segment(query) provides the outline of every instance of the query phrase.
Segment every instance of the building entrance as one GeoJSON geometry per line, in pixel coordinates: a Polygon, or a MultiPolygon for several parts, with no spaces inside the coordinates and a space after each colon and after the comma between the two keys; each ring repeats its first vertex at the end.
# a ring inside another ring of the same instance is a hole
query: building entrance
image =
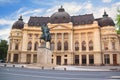
{"type": "Polygon", "coordinates": [[[117,54],[113,54],[113,65],[117,65],[117,54]]]}
{"type": "Polygon", "coordinates": [[[67,65],[67,59],[64,59],[64,65],[67,65]]]}
{"type": "Polygon", "coordinates": [[[56,64],[59,65],[61,65],[61,56],[57,56],[56,60],[56,64]]]}
{"type": "Polygon", "coordinates": [[[87,62],[86,58],[86,55],[82,55],[82,65],[86,65],[86,60],[87,62]]]}
{"type": "Polygon", "coordinates": [[[75,55],[75,65],[78,65],[79,63],[79,55],[75,55]]]}
{"type": "Polygon", "coordinates": [[[18,63],[18,54],[14,54],[13,62],[16,63],[18,63]]]}
{"type": "Polygon", "coordinates": [[[31,54],[27,54],[27,60],[26,60],[28,64],[31,63],[31,54]]]}

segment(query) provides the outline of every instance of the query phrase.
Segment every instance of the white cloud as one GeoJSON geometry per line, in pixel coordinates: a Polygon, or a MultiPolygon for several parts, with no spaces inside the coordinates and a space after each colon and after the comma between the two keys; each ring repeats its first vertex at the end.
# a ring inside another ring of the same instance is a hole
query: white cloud
{"type": "Polygon", "coordinates": [[[0,39],[8,40],[9,35],[10,33],[10,29],[3,29],[1,30],[0,31],[0,39]]]}
{"type": "Polygon", "coordinates": [[[14,19],[18,19],[21,14],[23,17],[24,22],[27,23],[29,18],[31,17],[29,16],[43,16],[41,15],[43,11],[44,10],[40,8],[36,9],[32,9],[24,7],[21,8],[15,12],[11,15],[12,19],[14,17],[14,19]],[[17,16],[14,16],[15,14],[17,16]]]}
{"type": "Polygon", "coordinates": [[[5,27],[1,29],[0,32],[0,39],[3,39],[8,40],[9,34],[12,26],[14,22],[18,20],[19,16],[22,15],[25,23],[27,23],[31,15],[32,16],[40,16],[42,11],[42,9],[28,9],[24,7],[23,7],[18,10],[14,12],[8,16],[4,17],[5,18],[0,19],[0,26],[4,26],[5,27]]]}
{"type": "Polygon", "coordinates": [[[43,0],[45,1],[39,0],[31,0],[32,3],[39,5],[50,6],[55,5],[59,5],[57,4],[62,2],[61,1],[55,0],[43,0]]]}
{"type": "MultiPolygon", "coordinates": [[[[83,13],[83,11],[85,11],[85,10],[89,12],[91,12],[92,7],[93,7],[92,3],[88,2],[83,3],[71,2],[64,2],[66,3],[62,3],[64,4],[62,5],[66,12],[67,12],[71,15],[78,15],[82,13],[83,13]]],[[[59,7],[60,9],[60,6],[55,6],[57,5],[53,6],[54,7],[50,8],[47,10],[46,11],[45,15],[51,16],[55,11],[56,13],[59,7]]],[[[85,13],[85,12],[84,12],[84,13],[85,13]]]]}
{"type": "Polygon", "coordinates": [[[113,0],[103,0],[101,1],[105,3],[109,3],[113,0]]]}
{"type": "Polygon", "coordinates": [[[1,19],[0,20],[0,25],[12,25],[14,21],[13,20],[1,19]]]}
{"type": "Polygon", "coordinates": [[[120,7],[120,2],[116,2],[118,3],[115,3],[112,5],[108,7],[100,7],[94,8],[94,13],[95,17],[100,17],[100,14],[102,16],[105,9],[106,11],[109,16],[110,17],[115,21],[116,16],[117,12],[117,8],[120,7]],[[98,15],[98,13],[99,13],[99,14],[98,15]]]}
{"type": "Polygon", "coordinates": [[[16,3],[20,1],[18,0],[0,0],[0,4],[7,4],[16,3]]]}
{"type": "Polygon", "coordinates": [[[4,28],[0,29],[0,39],[3,39],[8,41],[8,37],[9,37],[10,30],[14,21],[13,20],[1,19],[0,20],[0,28],[2,26],[4,28]]]}

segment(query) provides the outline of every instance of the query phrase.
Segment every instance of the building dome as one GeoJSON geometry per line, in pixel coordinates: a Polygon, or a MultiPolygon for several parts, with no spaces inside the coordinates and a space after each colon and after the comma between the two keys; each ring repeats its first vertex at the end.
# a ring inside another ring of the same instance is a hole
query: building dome
{"type": "Polygon", "coordinates": [[[21,15],[20,18],[17,20],[19,21],[17,21],[13,24],[12,29],[22,29],[24,27],[24,23],[21,15]]]}
{"type": "Polygon", "coordinates": [[[109,16],[108,18],[108,13],[107,15],[105,11],[103,17],[100,21],[99,19],[99,22],[98,22],[101,27],[106,26],[115,26],[115,25],[113,21],[109,16]]]}
{"type": "Polygon", "coordinates": [[[70,15],[66,12],[65,11],[63,7],[61,6],[62,7],[58,9],[58,12],[56,12],[53,14],[52,15],[50,18],[50,23],[68,23],[72,20],[71,19],[70,15]]]}

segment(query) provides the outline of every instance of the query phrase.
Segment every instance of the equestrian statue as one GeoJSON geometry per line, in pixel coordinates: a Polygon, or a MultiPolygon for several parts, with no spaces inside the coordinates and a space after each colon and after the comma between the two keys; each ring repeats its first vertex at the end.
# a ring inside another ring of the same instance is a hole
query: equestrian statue
{"type": "Polygon", "coordinates": [[[41,28],[42,34],[40,38],[40,43],[42,38],[45,42],[51,42],[51,36],[49,30],[50,32],[50,30],[47,25],[42,25],[41,28]]]}

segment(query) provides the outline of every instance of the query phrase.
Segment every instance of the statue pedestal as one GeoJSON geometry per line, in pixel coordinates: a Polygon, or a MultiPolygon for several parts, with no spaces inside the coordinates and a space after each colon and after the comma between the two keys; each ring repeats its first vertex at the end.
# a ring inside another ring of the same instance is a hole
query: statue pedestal
{"type": "Polygon", "coordinates": [[[37,63],[43,65],[51,65],[51,61],[52,53],[50,49],[42,47],[40,47],[38,48],[37,57],[37,63]]]}

